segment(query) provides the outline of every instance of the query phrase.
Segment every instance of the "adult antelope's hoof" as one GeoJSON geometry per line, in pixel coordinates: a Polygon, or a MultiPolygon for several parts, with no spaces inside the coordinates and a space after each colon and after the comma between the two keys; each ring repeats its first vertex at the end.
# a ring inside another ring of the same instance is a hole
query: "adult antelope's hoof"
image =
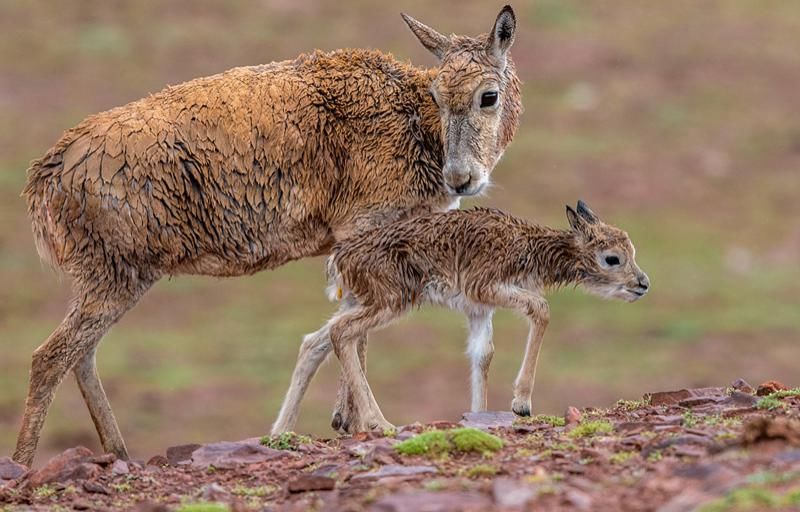
{"type": "Polygon", "coordinates": [[[341,413],[337,411],[334,414],[331,421],[331,426],[333,430],[338,431],[342,428],[344,424],[344,420],[341,413]]]}
{"type": "Polygon", "coordinates": [[[531,406],[529,402],[525,402],[520,400],[514,399],[512,402],[512,410],[517,416],[527,417],[531,415],[531,406]]]}

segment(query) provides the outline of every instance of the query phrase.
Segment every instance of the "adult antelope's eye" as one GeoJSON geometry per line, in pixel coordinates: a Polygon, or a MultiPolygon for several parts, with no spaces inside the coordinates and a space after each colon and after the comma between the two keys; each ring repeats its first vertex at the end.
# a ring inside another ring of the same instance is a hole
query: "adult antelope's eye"
{"type": "Polygon", "coordinates": [[[493,106],[497,103],[498,97],[498,91],[489,91],[483,93],[481,97],[481,108],[489,107],[493,106]]]}
{"type": "Polygon", "coordinates": [[[619,257],[615,256],[606,256],[605,259],[605,263],[609,266],[616,266],[620,264],[620,262],[619,257]]]}

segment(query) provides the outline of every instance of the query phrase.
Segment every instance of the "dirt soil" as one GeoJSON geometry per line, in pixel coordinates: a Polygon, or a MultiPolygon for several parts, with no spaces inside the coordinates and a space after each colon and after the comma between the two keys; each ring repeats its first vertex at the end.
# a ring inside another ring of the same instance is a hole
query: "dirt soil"
{"type": "Polygon", "coordinates": [[[97,455],[84,448],[71,448],[33,472],[0,457],[0,510],[187,510],[364,510],[375,511],[540,510],[662,510],[800,510],[800,389],[791,390],[777,382],[764,383],[755,390],[741,379],[730,386],[649,393],[639,402],[621,401],[610,410],[569,408],[563,417],[518,418],[507,412],[466,413],[460,425],[446,422],[400,427],[397,432],[365,433],[334,439],[316,439],[288,435],[265,446],[260,439],[173,447],[147,461],[120,461],[109,455],[97,455]],[[402,456],[394,446],[427,430],[475,426],[502,439],[503,447],[495,452],[402,456]]]}

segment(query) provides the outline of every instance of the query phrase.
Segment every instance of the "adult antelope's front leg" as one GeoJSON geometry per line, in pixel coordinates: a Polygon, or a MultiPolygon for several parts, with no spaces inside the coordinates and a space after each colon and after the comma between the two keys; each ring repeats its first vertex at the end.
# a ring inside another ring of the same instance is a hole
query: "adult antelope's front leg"
{"type": "Polygon", "coordinates": [[[330,330],[331,343],[336,354],[340,361],[345,382],[351,397],[354,414],[350,421],[348,432],[366,431],[376,429],[388,429],[395,428],[384,417],[370,389],[358,356],[358,343],[361,338],[366,336],[369,330],[386,324],[395,316],[391,311],[372,307],[357,306],[351,310],[336,315],[332,320],[330,330]]]}
{"type": "Polygon", "coordinates": [[[493,309],[485,312],[476,312],[468,314],[469,330],[467,345],[467,350],[471,363],[471,410],[474,412],[487,410],[488,404],[488,392],[487,387],[489,367],[494,353],[494,347],[492,337],[492,323],[493,309]]]}

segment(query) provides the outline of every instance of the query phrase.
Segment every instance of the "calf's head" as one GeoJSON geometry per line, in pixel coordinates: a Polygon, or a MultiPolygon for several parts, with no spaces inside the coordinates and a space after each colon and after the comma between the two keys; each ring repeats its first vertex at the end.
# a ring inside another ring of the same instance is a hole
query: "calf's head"
{"type": "Polygon", "coordinates": [[[591,293],[606,298],[614,298],[633,302],[644,296],[650,288],[649,278],[637,265],[635,259],[635,249],[626,232],[602,222],[583,201],[578,201],[576,209],[567,206],[567,218],[578,242],[577,247],[580,264],[581,284],[591,293]]]}
{"type": "Polygon", "coordinates": [[[500,11],[490,33],[476,37],[458,36],[445,36],[403,13],[403,18],[421,43],[441,61],[438,72],[431,85],[430,94],[439,111],[444,154],[443,173],[446,187],[452,195],[466,196],[479,194],[488,183],[491,172],[515,133],[521,108],[519,81],[508,52],[514,40],[516,29],[516,18],[510,6],[506,6],[500,11]]]}

